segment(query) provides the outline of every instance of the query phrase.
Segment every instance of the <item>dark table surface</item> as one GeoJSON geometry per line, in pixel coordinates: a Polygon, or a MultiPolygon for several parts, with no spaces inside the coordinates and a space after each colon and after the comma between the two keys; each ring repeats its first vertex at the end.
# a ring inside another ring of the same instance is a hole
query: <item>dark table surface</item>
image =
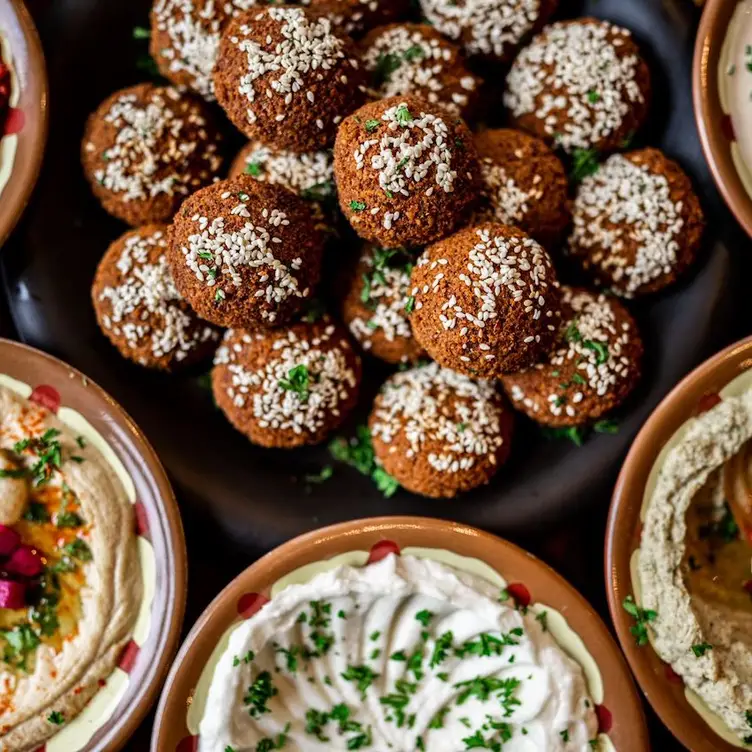
{"type": "MultiPolygon", "coordinates": [[[[510,536],[515,543],[531,551],[559,571],[590,601],[610,627],[610,620],[606,602],[603,566],[603,549],[605,525],[610,498],[595,499],[587,512],[544,534],[527,536],[510,536]]],[[[265,551],[236,548],[210,516],[191,506],[180,504],[187,543],[189,566],[189,589],[184,634],[188,631],[209,603],[228,582],[265,551]]],[[[661,752],[682,749],[653,713],[648,704],[644,703],[654,749],[661,752]]],[[[733,249],[733,273],[749,279],[752,272],[752,244],[746,242],[733,249]]],[[[137,752],[149,749],[153,718],[150,714],[128,744],[127,750],[137,752]]],[[[728,342],[752,333],[752,308],[740,312],[734,330],[728,333],[728,342]]],[[[0,336],[17,338],[5,300],[0,292],[0,336]]],[[[41,13],[55,0],[36,0],[29,3],[33,14],[41,13]]]]}

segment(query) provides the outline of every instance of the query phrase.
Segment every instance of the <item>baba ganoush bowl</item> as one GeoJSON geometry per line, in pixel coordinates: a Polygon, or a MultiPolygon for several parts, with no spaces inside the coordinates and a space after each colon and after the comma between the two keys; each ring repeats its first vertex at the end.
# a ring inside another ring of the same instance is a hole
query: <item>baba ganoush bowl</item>
{"type": "Polygon", "coordinates": [[[383,517],[350,522],[318,530],[289,541],[246,569],[213,601],[190,632],[169,675],[158,707],[151,750],[165,752],[211,749],[256,750],[293,741],[292,749],[406,749],[445,750],[457,745],[457,719],[464,724],[459,732],[477,743],[529,734],[528,741],[552,750],[571,740],[580,749],[649,749],[642,708],[622,656],[599,617],[572,587],[541,561],[502,539],[457,523],[414,517],[383,517]],[[514,682],[501,702],[510,721],[476,728],[473,719],[480,699],[463,700],[457,677],[514,682]],[[545,646],[554,649],[546,663],[547,687],[564,686],[577,701],[562,703],[555,689],[526,718],[513,715],[519,695],[521,714],[531,707],[541,667],[528,661],[530,645],[545,646]],[[517,625],[501,636],[504,647],[478,625],[497,611],[517,625]],[[240,714],[223,729],[219,720],[230,707],[240,714]],[[440,602],[425,596],[436,588],[450,594],[440,602]],[[244,642],[247,636],[267,642],[253,650],[244,642]],[[560,714],[544,728],[540,719],[571,710],[563,721],[560,714]],[[495,662],[468,669],[468,661],[495,662]],[[470,586],[473,595],[459,607],[470,586]],[[519,682],[511,677],[513,671],[522,671],[519,682]],[[431,736],[431,729],[441,728],[441,736],[431,736]],[[582,708],[581,720],[570,720],[582,708]],[[573,688],[586,687],[580,697],[573,688]]]}
{"type": "Polygon", "coordinates": [[[745,19],[747,33],[752,27],[752,4],[747,0],[707,0],[696,39],[693,66],[693,93],[695,116],[702,146],[716,184],[732,212],[748,234],[752,236],[752,136],[752,101],[749,94],[752,89],[752,71],[747,67],[746,46],[752,43],[752,38],[742,39],[737,31],[745,19]],[[746,112],[746,129],[739,119],[746,112]]]}
{"type": "Polygon", "coordinates": [[[87,752],[122,749],[153,704],[176,648],[185,607],[186,583],[185,541],[177,505],[164,469],[143,435],[117,403],[84,375],[47,354],[7,340],[0,340],[0,593],[0,674],[4,687],[1,715],[0,749],[57,752],[87,752]]]}
{"type": "Polygon", "coordinates": [[[674,735],[692,752],[716,752],[748,747],[746,729],[752,719],[746,697],[752,686],[744,673],[746,620],[752,612],[749,531],[740,530],[728,505],[730,469],[745,461],[752,429],[752,337],[724,349],[687,376],[660,404],[638,435],[628,455],[616,485],[607,527],[605,569],[610,612],[622,647],[645,696],[674,735]]]}
{"type": "MultiPolygon", "coordinates": [[[[0,0],[0,87],[9,85],[7,117],[0,101],[0,247],[15,226],[28,201],[39,174],[47,135],[48,107],[48,87],[44,56],[39,38],[30,14],[21,0],[0,0]]],[[[6,99],[1,92],[0,99],[6,99]]]]}

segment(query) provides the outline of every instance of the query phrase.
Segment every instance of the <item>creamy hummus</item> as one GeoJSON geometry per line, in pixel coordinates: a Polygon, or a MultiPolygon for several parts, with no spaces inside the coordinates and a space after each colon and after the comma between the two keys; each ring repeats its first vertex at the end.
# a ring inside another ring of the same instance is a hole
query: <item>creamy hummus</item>
{"type": "Polygon", "coordinates": [[[45,408],[24,399],[12,390],[0,385],[0,539],[6,547],[0,551],[0,585],[5,599],[0,611],[0,750],[18,752],[34,750],[70,723],[99,690],[114,669],[138,617],[142,586],[132,507],[120,480],[97,448],[72,431],[45,408]],[[10,587],[15,599],[7,600],[10,587]]]}
{"type": "Polygon", "coordinates": [[[564,652],[547,628],[546,612],[515,608],[513,601],[488,582],[437,562],[402,554],[365,567],[341,566],[321,573],[304,583],[285,586],[258,614],[236,627],[214,670],[200,726],[199,751],[279,749],[316,750],[366,749],[375,752],[453,752],[470,748],[572,750],[598,749],[595,707],[581,667],[564,652]]]}
{"type": "Polygon", "coordinates": [[[752,549],[740,534],[724,496],[723,466],[752,436],[752,389],[735,394],[725,394],[721,402],[683,427],[660,462],[657,479],[646,509],[636,571],[642,607],[656,612],[649,622],[649,636],[658,655],[682,677],[692,702],[715,730],[737,746],[752,742],[752,605],[750,563],[752,549]]]}

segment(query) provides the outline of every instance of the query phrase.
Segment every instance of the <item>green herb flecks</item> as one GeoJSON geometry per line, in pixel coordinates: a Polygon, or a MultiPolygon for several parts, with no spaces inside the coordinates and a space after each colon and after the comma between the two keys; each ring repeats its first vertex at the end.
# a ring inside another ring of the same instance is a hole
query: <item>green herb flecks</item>
{"type": "Polygon", "coordinates": [[[329,450],[334,459],[352,466],[362,474],[370,477],[382,494],[387,497],[391,497],[399,488],[399,483],[382,468],[376,462],[370,431],[367,426],[361,425],[356,428],[355,436],[349,439],[339,437],[334,439],[329,445],[329,450]]]}
{"type": "Polygon", "coordinates": [[[65,718],[62,712],[58,711],[52,711],[47,718],[48,722],[54,725],[63,725],[65,722],[65,718]]]}
{"type": "Polygon", "coordinates": [[[702,643],[691,645],[691,649],[694,655],[699,658],[703,656],[710,650],[712,650],[713,646],[706,642],[702,643]]]}
{"type": "Polygon", "coordinates": [[[360,201],[355,200],[351,200],[349,206],[352,211],[356,212],[360,212],[366,209],[367,207],[365,203],[360,201]]]}
{"type": "Polygon", "coordinates": [[[575,149],[572,156],[572,163],[569,178],[574,183],[580,183],[583,179],[596,173],[600,166],[598,159],[598,152],[592,149],[575,149]]]}
{"type": "Polygon", "coordinates": [[[288,371],[287,379],[279,379],[278,384],[281,389],[295,393],[302,403],[308,400],[310,391],[311,375],[307,366],[303,364],[299,364],[288,371]]]}
{"type": "Polygon", "coordinates": [[[268,706],[268,702],[279,693],[273,684],[271,674],[267,671],[263,671],[257,677],[248,689],[247,693],[243,699],[244,705],[249,706],[248,711],[253,718],[257,718],[266,713],[271,712],[268,706]]]}
{"type": "Polygon", "coordinates": [[[628,595],[623,601],[622,606],[627,613],[634,618],[635,624],[630,629],[630,633],[634,636],[637,646],[645,646],[648,642],[648,624],[654,621],[657,617],[657,611],[650,609],[645,609],[636,604],[632,595],[628,595]]]}

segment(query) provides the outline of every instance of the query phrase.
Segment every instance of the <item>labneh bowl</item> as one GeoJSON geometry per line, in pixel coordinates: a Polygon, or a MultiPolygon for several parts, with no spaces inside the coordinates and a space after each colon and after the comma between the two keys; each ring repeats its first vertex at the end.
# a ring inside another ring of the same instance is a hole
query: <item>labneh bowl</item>
{"type": "Polygon", "coordinates": [[[9,67],[10,77],[10,109],[6,123],[0,122],[0,247],[11,232],[22,214],[38,178],[47,137],[48,119],[48,83],[42,46],[30,14],[22,0],[0,0],[0,62],[9,67]]]}
{"type": "Polygon", "coordinates": [[[664,399],[645,424],[632,445],[617,481],[608,520],[605,548],[605,574],[609,607],[619,640],[632,670],[647,699],[665,724],[681,743],[694,752],[729,752],[744,745],[734,745],[720,737],[691,705],[682,680],[667,663],[663,662],[650,644],[638,645],[634,634],[630,631],[635,625],[635,620],[623,607],[625,599],[632,595],[640,604],[639,583],[635,584],[637,558],[635,552],[640,548],[644,511],[667,452],[684,434],[685,424],[693,418],[702,415],[720,402],[726,389],[735,393],[740,389],[738,378],[743,375],[747,389],[752,365],[752,338],[747,338],[718,353],[687,376],[664,399]]]}
{"type": "MultiPolygon", "coordinates": [[[[39,748],[51,752],[115,752],[124,748],[154,703],[177,647],[185,608],[187,567],[184,535],[177,503],[162,465],[143,434],[114,399],[79,371],[45,353],[5,339],[0,339],[0,386],[28,402],[34,410],[42,408],[56,416],[64,428],[75,432],[82,453],[95,449],[120,482],[126,498],[133,506],[133,530],[142,576],[142,595],[131,634],[124,642],[113,672],[98,682],[99,688],[79,715],[60,725],[60,729],[39,748]]],[[[94,529],[102,520],[96,520],[89,528],[94,529]]]]}
{"type": "MultiPolygon", "coordinates": [[[[748,165],[747,177],[743,180],[737,167],[738,144],[728,105],[721,89],[719,68],[726,53],[725,47],[727,31],[734,14],[741,8],[742,0],[707,0],[696,37],[693,64],[693,95],[695,116],[704,153],[717,186],[731,210],[748,235],[752,236],[752,165],[748,165]]],[[[741,64],[736,71],[740,76],[748,75],[741,64]]]]}
{"type": "MultiPolygon", "coordinates": [[[[246,569],[211,603],[190,632],[169,675],[157,711],[151,747],[153,752],[188,752],[199,748],[198,725],[206,700],[207,689],[220,655],[226,650],[230,632],[261,610],[281,592],[282,585],[309,582],[315,569],[322,571],[334,556],[358,568],[375,565],[393,553],[433,559],[438,551],[446,563],[467,567],[472,573],[497,585],[490,575],[500,575],[518,607],[527,603],[536,615],[544,607],[559,612],[554,621],[578,635],[572,654],[589,653],[592,659],[584,659],[592,668],[584,670],[596,709],[601,734],[608,734],[598,748],[637,751],[650,749],[641,704],[628,669],[607,628],[586,601],[562,578],[541,561],[508,542],[471,527],[447,521],[412,517],[383,517],[350,522],[317,530],[287,542],[246,569]],[[589,671],[596,667],[602,681],[602,693],[592,691],[589,671]]],[[[338,611],[339,618],[346,618],[343,611],[338,611]]]]}

